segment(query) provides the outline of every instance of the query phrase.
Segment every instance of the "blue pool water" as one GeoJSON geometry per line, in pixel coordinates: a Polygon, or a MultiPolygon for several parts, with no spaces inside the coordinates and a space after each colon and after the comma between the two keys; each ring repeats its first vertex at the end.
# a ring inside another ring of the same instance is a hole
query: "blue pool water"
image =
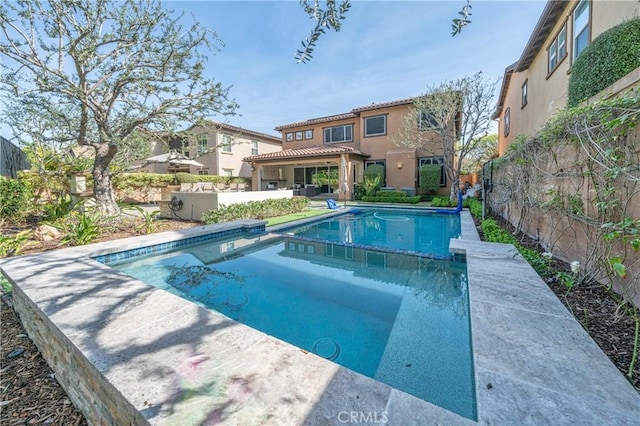
{"type": "Polygon", "coordinates": [[[476,419],[476,411],[465,264],[461,262],[437,260],[426,257],[285,236],[251,234],[186,246],[167,253],[135,257],[126,261],[110,263],[113,267],[141,280],[222,313],[233,319],[401,390],[472,419],[476,419]]]}
{"type": "Polygon", "coordinates": [[[349,213],[318,222],[286,230],[288,234],[303,238],[327,240],[359,246],[371,246],[396,249],[409,250],[424,253],[436,258],[450,258],[449,247],[449,240],[460,236],[460,219],[458,215],[441,214],[409,209],[361,209],[353,213],[349,213]]]}

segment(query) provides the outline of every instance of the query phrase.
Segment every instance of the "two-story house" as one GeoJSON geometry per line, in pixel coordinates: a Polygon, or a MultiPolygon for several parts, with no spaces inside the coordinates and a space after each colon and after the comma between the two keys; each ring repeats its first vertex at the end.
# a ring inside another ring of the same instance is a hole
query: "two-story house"
{"type": "MultiPolygon", "coordinates": [[[[175,166],[176,171],[205,175],[215,175],[233,177],[251,177],[252,172],[248,163],[243,162],[244,157],[281,151],[282,147],[281,139],[275,136],[246,129],[228,124],[211,121],[206,121],[191,127],[187,130],[179,134],[168,143],[168,149],[176,151],[204,165],[203,167],[191,166],[175,166]]],[[[158,173],[167,173],[169,165],[165,164],[154,164],[147,167],[150,171],[158,173]]],[[[166,145],[157,143],[153,150],[153,155],[163,154],[167,149],[166,145]]],[[[175,170],[172,166],[171,171],[175,170]]]]}
{"type": "Polygon", "coordinates": [[[530,136],[536,133],[553,114],[567,105],[568,86],[572,65],[581,52],[601,33],[621,23],[640,15],[640,1],[574,0],[549,0],[546,5],[534,30],[518,61],[508,66],[505,71],[497,106],[493,118],[499,120],[499,155],[503,155],[509,146],[518,135],[530,136]]]}
{"type": "MultiPolygon", "coordinates": [[[[316,118],[280,126],[274,130],[282,132],[282,151],[249,156],[245,159],[253,171],[252,184],[254,190],[268,190],[282,188],[291,188],[302,195],[335,194],[330,196],[340,199],[351,199],[354,185],[362,182],[365,168],[376,163],[385,167],[385,186],[397,189],[418,187],[418,168],[424,164],[444,164],[442,144],[435,139],[427,149],[412,149],[393,143],[401,137],[406,114],[412,114],[414,99],[404,99],[356,108],[347,113],[316,118]]],[[[442,169],[441,193],[447,193],[448,182],[442,169]]],[[[415,124],[418,129],[421,117],[416,113],[415,124]]]]}

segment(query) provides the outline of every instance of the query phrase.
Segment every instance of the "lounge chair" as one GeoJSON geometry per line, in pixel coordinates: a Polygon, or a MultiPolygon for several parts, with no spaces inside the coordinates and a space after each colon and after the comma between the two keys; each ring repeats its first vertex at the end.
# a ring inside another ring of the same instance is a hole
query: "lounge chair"
{"type": "Polygon", "coordinates": [[[327,205],[329,209],[338,209],[339,207],[335,200],[333,199],[327,199],[327,205]]]}

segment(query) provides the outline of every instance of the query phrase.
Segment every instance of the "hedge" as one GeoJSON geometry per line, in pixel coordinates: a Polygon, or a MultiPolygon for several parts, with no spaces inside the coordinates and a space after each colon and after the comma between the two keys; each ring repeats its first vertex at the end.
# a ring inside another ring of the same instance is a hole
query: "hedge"
{"type": "Polygon", "coordinates": [[[309,200],[305,197],[293,197],[295,198],[274,199],[259,201],[252,201],[225,206],[221,206],[217,209],[209,211],[203,214],[202,221],[206,224],[225,222],[240,219],[265,219],[303,211],[309,205],[309,200]]]}
{"type": "Polygon", "coordinates": [[[416,196],[408,197],[403,192],[403,196],[397,196],[393,197],[389,196],[363,196],[361,200],[367,202],[375,202],[394,203],[415,204],[421,201],[421,196],[416,196]]]}
{"type": "Polygon", "coordinates": [[[611,28],[600,35],[579,55],[572,67],[568,91],[568,107],[576,107],[580,102],[597,94],[632,71],[640,66],[640,18],[635,18],[611,28]]]}

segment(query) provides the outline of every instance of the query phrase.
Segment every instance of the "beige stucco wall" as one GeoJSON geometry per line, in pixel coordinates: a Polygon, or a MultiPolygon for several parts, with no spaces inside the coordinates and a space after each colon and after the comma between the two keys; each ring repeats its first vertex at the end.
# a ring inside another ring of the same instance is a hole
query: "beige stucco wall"
{"type": "MultiPolygon", "coordinates": [[[[353,141],[336,143],[335,145],[351,147],[368,155],[365,161],[384,160],[386,165],[386,185],[394,187],[398,189],[402,187],[415,187],[417,183],[417,158],[437,155],[441,155],[442,151],[441,143],[435,139],[432,145],[425,150],[410,149],[396,143],[403,127],[403,116],[409,112],[409,105],[401,105],[366,111],[362,111],[358,117],[351,117],[319,123],[289,127],[282,130],[283,150],[306,148],[316,146],[330,146],[334,144],[324,144],[323,137],[325,128],[349,124],[353,124],[353,141]],[[364,132],[364,119],[374,116],[387,115],[387,131],[385,135],[365,137],[364,132]],[[303,139],[307,130],[313,130],[313,139],[303,139]],[[295,132],[302,132],[303,140],[295,140],[295,132]],[[286,141],[287,133],[293,133],[293,141],[286,141]]],[[[360,182],[362,178],[363,163],[349,161],[349,182],[352,182],[352,164],[356,164],[356,181],[360,182]]],[[[327,159],[317,160],[295,160],[296,164],[326,164],[327,159]]],[[[447,186],[442,188],[440,192],[444,194],[449,192],[450,184],[447,180],[447,186]]],[[[332,161],[330,165],[340,165],[339,160],[332,161]]]]}
{"type": "MultiPolygon", "coordinates": [[[[503,107],[499,119],[499,154],[503,155],[508,147],[518,135],[534,135],[553,114],[566,106],[568,86],[572,61],[572,40],[573,32],[571,16],[578,0],[569,3],[548,36],[543,46],[527,70],[513,73],[507,90],[503,107]],[[566,21],[567,27],[567,55],[552,73],[548,74],[548,48],[566,21]],[[504,136],[504,117],[508,107],[510,111],[510,135],[504,136]],[[528,88],[528,100],[527,105],[523,107],[521,99],[523,85],[526,80],[528,88]]],[[[599,1],[591,1],[590,41],[594,40],[600,34],[610,28],[634,17],[640,16],[640,2],[634,1],[599,1]]]]}
{"type": "MultiPolygon", "coordinates": [[[[207,143],[209,151],[206,155],[197,156],[197,142],[190,142],[190,158],[191,158],[205,165],[209,170],[209,175],[223,175],[224,168],[232,170],[232,176],[237,177],[251,177],[251,169],[249,164],[243,162],[243,158],[252,155],[252,141],[258,141],[258,153],[262,154],[281,150],[281,144],[273,140],[256,136],[244,134],[224,129],[210,128],[194,129],[194,134],[207,134],[207,143]],[[227,134],[232,138],[231,153],[223,152],[221,147],[223,143],[223,135],[227,134]]],[[[196,174],[200,168],[191,166],[190,172],[196,174]]]]}

